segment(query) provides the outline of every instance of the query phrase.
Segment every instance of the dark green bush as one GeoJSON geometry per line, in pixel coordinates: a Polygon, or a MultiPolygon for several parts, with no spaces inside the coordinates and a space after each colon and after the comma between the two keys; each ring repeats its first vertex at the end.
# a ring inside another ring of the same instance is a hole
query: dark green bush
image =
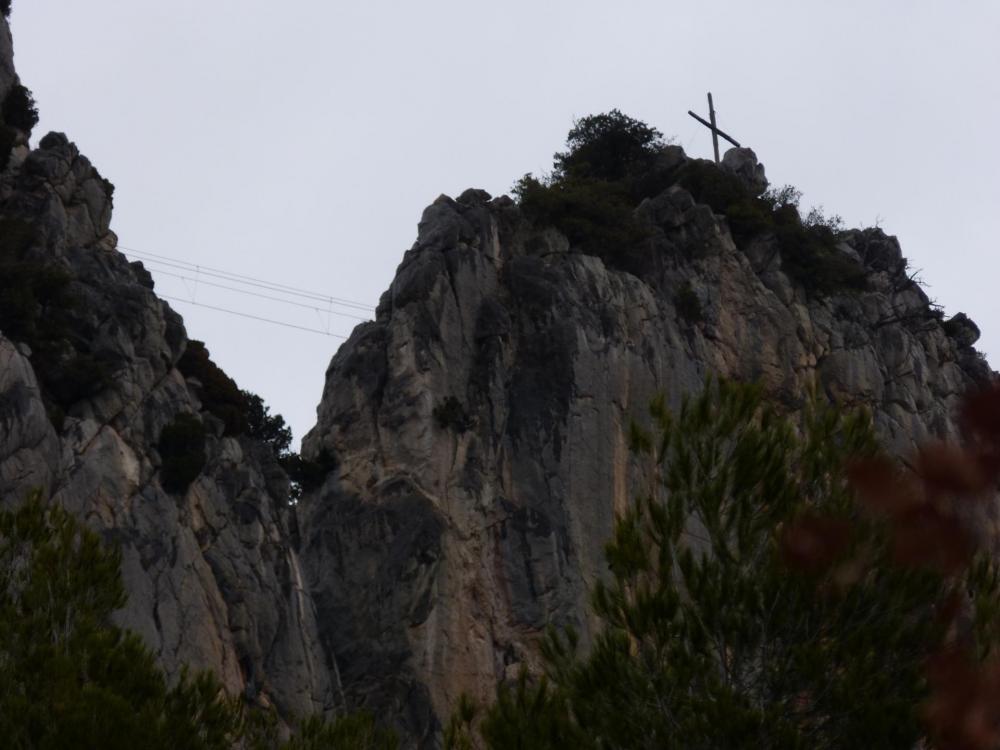
{"type": "Polygon", "coordinates": [[[280,414],[271,415],[269,408],[260,396],[248,391],[241,391],[242,395],[247,406],[245,417],[247,428],[247,435],[262,442],[273,450],[274,456],[280,459],[289,455],[289,450],[292,440],[292,433],[280,414]]]}
{"type": "Polygon", "coordinates": [[[63,333],[59,314],[49,316],[48,312],[57,313],[65,310],[73,303],[68,287],[70,280],[69,274],[61,268],[20,261],[8,261],[0,251],[0,328],[8,338],[26,343],[33,348],[42,340],[63,333]]]}
{"type": "Polygon", "coordinates": [[[615,182],[623,180],[631,173],[646,171],[665,144],[659,131],[614,109],[607,113],[589,116],[576,120],[567,137],[568,151],[555,154],[555,165],[554,182],[579,179],[615,182]]]}
{"type": "Polygon", "coordinates": [[[32,94],[29,89],[19,84],[15,84],[8,93],[2,105],[2,113],[4,124],[17,128],[29,134],[38,121],[38,111],[32,94]]]}
{"type": "Polygon", "coordinates": [[[33,226],[23,221],[9,218],[0,220],[0,329],[8,338],[25,344],[32,350],[31,361],[36,372],[55,424],[59,426],[62,416],[76,401],[95,395],[110,384],[113,368],[107,358],[87,350],[86,334],[74,329],[79,327],[75,314],[78,304],[70,289],[71,275],[62,266],[32,258],[29,253],[35,237],[33,226]]]}
{"type": "Polygon", "coordinates": [[[680,288],[675,297],[674,302],[676,310],[681,319],[692,324],[696,324],[702,321],[703,315],[700,301],[693,289],[690,282],[686,281],[680,288]]]}
{"type": "Polygon", "coordinates": [[[564,234],[575,249],[611,262],[631,250],[648,235],[635,219],[628,195],[623,185],[594,179],[573,179],[546,185],[528,174],[513,188],[523,212],[534,222],[554,227],[564,234]]]}
{"type": "Polygon", "coordinates": [[[866,270],[853,259],[838,250],[835,233],[826,225],[808,226],[802,223],[794,206],[786,206],[775,212],[775,233],[782,259],[782,268],[788,276],[800,284],[810,293],[829,294],[845,291],[863,291],[867,286],[866,270]]]}
{"type": "Polygon", "coordinates": [[[772,229],[774,225],[774,219],[764,203],[756,198],[746,197],[728,206],[724,213],[732,236],[737,245],[743,246],[754,238],[772,229]]]}
{"type": "MultiPolygon", "coordinates": [[[[93,397],[112,385],[112,370],[107,361],[99,356],[85,352],[77,352],[67,362],[46,367],[42,365],[40,377],[53,400],[65,410],[82,399],[93,397]]],[[[38,362],[43,363],[46,359],[44,349],[39,355],[38,362]]]]}
{"type": "Polygon", "coordinates": [[[323,483],[328,475],[337,468],[338,463],[335,457],[324,448],[315,460],[305,459],[297,453],[288,453],[280,459],[281,465],[291,481],[291,498],[295,500],[299,499],[303,492],[308,492],[319,488],[323,483]]]}
{"type": "Polygon", "coordinates": [[[80,748],[110,750],[393,750],[399,745],[391,731],[377,726],[370,713],[341,713],[327,723],[316,715],[289,722],[291,732],[281,731],[277,710],[256,708],[226,694],[220,682],[209,671],[195,674],[182,667],[180,675],[167,679],[154,654],[138,635],[114,625],[113,614],[127,603],[120,569],[121,553],[103,546],[100,538],[56,504],[46,503],[37,491],[18,509],[0,511],[0,735],[3,748],[59,750],[80,748]]]}
{"type": "Polygon", "coordinates": [[[685,164],[678,177],[678,183],[692,194],[697,202],[709,205],[716,213],[725,214],[730,206],[751,197],[747,189],[738,177],[705,160],[693,160],[685,164]]]}
{"type": "Polygon", "coordinates": [[[753,196],[740,179],[710,162],[698,160],[686,164],[679,174],[679,184],[690,192],[697,202],[707,204],[717,213],[725,215],[733,239],[739,245],[743,245],[755,237],[773,228],[772,204],[766,198],[753,196]]]}
{"type": "Polygon", "coordinates": [[[162,461],[160,472],[161,484],[166,491],[173,494],[183,494],[192,482],[202,471],[206,462],[206,435],[203,423],[194,415],[179,412],[172,422],[163,428],[157,447],[162,461]]]}
{"type": "Polygon", "coordinates": [[[11,0],[0,0],[0,13],[6,18],[10,16],[11,10],[11,0]]]}
{"type": "Polygon", "coordinates": [[[837,249],[836,233],[842,225],[838,217],[825,218],[821,210],[813,209],[806,222],[802,220],[797,206],[800,193],[789,185],[758,198],[751,195],[739,179],[707,161],[695,161],[685,165],[680,177],[680,184],[688,189],[698,202],[708,204],[715,212],[725,214],[733,239],[740,247],[756,237],[773,231],[780,250],[783,270],[810,293],[827,294],[844,291],[859,291],[866,288],[866,274],[863,267],[837,249]]]}
{"type": "Polygon", "coordinates": [[[0,172],[6,169],[9,163],[11,154],[16,141],[17,133],[14,129],[6,125],[0,125],[0,172]]]}
{"type": "Polygon", "coordinates": [[[434,407],[432,414],[439,428],[444,429],[451,429],[460,433],[465,432],[471,426],[469,417],[466,413],[464,408],[457,398],[449,396],[441,403],[434,407]]]}
{"type": "Polygon", "coordinates": [[[647,230],[634,219],[633,210],[643,198],[662,191],[671,181],[670,167],[659,163],[665,144],[659,131],[616,110],[607,113],[589,116],[576,121],[567,138],[567,151],[555,154],[553,175],[547,180],[539,180],[528,174],[517,183],[513,190],[525,215],[535,223],[555,227],[567,237],[575,250],[602,258],[609,265],[639,274],[645,267],[647,230]]]}
{"type": "Polygon", "coordinates": [[[197,379],[202,385],[201,399],[204,408],[212,414],[222,420],[225,426],[225,435],[232,436],[247,433],[249,426],[247,417],[250,407],[245,394],[229,376],[211,360],[209,352],[202,341],[190,340],[184,353],[176,365],[184,377],[197,379]]]}
{"type": "Polygon", "coordinates": [[[760,196],[762,200],[766,202],[769,208],[772,212],[780,208],[791,205],[797,208],[803,193],[791,185],[787,184],[779,188],[770,187],[760,196]]]}

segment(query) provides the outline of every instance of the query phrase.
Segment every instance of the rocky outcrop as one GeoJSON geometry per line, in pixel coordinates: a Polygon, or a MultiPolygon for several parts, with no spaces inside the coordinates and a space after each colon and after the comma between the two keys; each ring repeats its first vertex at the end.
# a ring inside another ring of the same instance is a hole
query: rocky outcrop
{"type": "MultiPolygon", "coordinates": [[[[865,267],[867,291],[825,295],[809,294],[786,273],[773,235],[737,249],[725,220],[676,184],[637,208],[651,235],[637,276],[575,249],[553,229],[532,226],[509,199],[469,190],[456,200],[442,196],[422,214],[416,245],[407,252],[373,322],[358,328],[332,360],[316,426],[305,440],[305,452],[334,451],[340,459],[339,473],[299,505],[303,561],[320,615],[320,633],[340,664],[348,699],[392,707],[421,738],[463,691],[487,700],[497,680],[537,665],[537,640],[547,626],[571,625],[585,635],[591,630],[587,591],[607,571],[602,552],[617,513],[629,504],[635,474],[626,445],[630,420],[643,418],[649,399],[662,389],[673,405],[713,375],[763,383],[788,409],[798,408],[812,386],[844,404],[869,407],[886,442],[900,455],[929,436],[953,434],[952,411],[961,393],[991,375],[961,320],[943,324],[920,287],[908,278],[898,242],[876,229],[845,233],[838,251],[865,267]]],[[[744,149],[722,163],[761,192],[766,185],[762,166],[744,149]]]]}
{"type": "MultiPolygon", "coordinates": [[[[373,322],[360,325],[331,362],[316,424],[304,442],[307,458],[333,453],[338,468],[294,507],[288,503],[288,482],[267,445],[231,429],[212,408],[208,387],[177,367],[189,345],[181,318],[155,295],[150,274],[118,253],[111,222],[112,187],[62,134],[48,134],[32,152],[18,132],[0,186],[0,502],[12,504],[37,487],[120,545],[129,600],[118,619],[142,635],[171,675],[186,665],[213,669],[231,691],[291,716],[365,706],[402,729],[408,745],[430,747],[460,692],[486,700],[499,680],[538,666],[537,642],[546,627],[572,625],[586,638],[594,630],[586,593],[606,571],[603,552],[617,513],[629,505],[638,473],[627,450],[627,428],[659,390],[675,405],[712,375],[761,382],[787,409],[797,409],[811,387],[842,403],[869,407],[886,442],[900,455],[929,436],[953,435],[952,412],[961,393],[992,373],[972,347],[979,329],[962,314],[945,322],[910,278],[897,241],[874,228],[838,234],[835,258],[864,270],[866,289],[822,294],[802,286],[772,232],[736,243],[727,221],[670,178],[691,162],[678,147],[666,147],[653,163],[651,183],[665,186],[634,211],[648,238],[619,265],[614,247],[598,256],[582,253],[554,228],[532,224],[513,201],[474,189],[430,205],[373,322]],[[168,492],[161,435],[182,414],[205,428],[205,464],[187,488],[168,492]]],[[[728,152],[721,166],[758,195],[768,186],[763,168],[748,148],[728,152]]],[[[6,23],[0,20],[0,97],[16,84],[6,23]]]]}
{"type": "MultiPolygon", "coordinates": [[[[311,713],[337,706],[332,669],[320,644],[314,611],[294,545],[295,519],[288,506],[288,482],[274,481],[275,459],[264,446],[245,436],[224,436],[222,424],[197,398],[197,383],[187,381],[175,366],[188,342],[180,317],[153,293],[149,273],[116,251],[116,237],[109,229],[113,188],[62,134],[49,134],[22,160],[11,160],[0,179],[0,372],[0,497],[5,505],[15,503],[34,487],[75,512],[121,548],[128,603],[118,619],[142,635],[171,675],[185,666],[214,669],[229,690],[261,703],[274,703],[285,715],[311,713]],[[198,416],[208,431],[205,468],[185,492],[173,495],[163,489],[160,473],[164,459],[156,449],[162,429],[180,412],[198,416]]],[[[9,31],[0,20],[0,85],[12,86],[9,31]]]]}

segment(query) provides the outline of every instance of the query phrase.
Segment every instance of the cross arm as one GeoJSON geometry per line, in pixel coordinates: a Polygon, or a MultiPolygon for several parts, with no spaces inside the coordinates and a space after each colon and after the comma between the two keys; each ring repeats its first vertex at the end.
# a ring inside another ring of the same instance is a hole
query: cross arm
{"type": "Polygon", "coordinates": [[[688,114],[704,125],[708,127],[720,136],[737,147],[741,147],[737,141],[716,127],[713,127],[711,123],[705,120],[693,112],[689,110],[688,114]]]}

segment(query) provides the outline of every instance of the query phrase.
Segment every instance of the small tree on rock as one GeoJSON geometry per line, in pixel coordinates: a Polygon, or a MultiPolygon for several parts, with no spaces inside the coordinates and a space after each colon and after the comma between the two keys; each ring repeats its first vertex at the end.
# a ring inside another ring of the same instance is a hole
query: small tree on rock
{"type": "Polygon", "coordinates": [[[660,131],[615,109],[607,113],[592,115],[576,120],[567,137],[568,151],[555,154],[555,176],[556,181],[568,178],[588,178],[614,182],[624,179],[629,173],[646,167],[665,144],[660,131]]]}

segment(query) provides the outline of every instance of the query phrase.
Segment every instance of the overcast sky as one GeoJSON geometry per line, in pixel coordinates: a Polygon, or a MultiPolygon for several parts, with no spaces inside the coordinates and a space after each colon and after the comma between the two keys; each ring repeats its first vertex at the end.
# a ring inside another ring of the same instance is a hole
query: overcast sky
{"type": "MultiPolygon", "coordinates": [[[[491,2],[288,0],[14,0],[11,20],[18,72],[38,101],[41,117],[34,141],[50,130],[64,131],[116,186],[113,224],[122,246],[374,306],[415,235],[421,210],[442,192],[454,196],[469,186],[504,194],[523,173],[546,171],[576,117],[616,108],[656,126],[695,156],[711,156],[710,134],[685,113],[706,111],[705,93],[712,90],[722,128],[757,152],[773,184],[793,184],[804,192],[803,207],[820,204],[852,225],[878,225],[900,238],[904,252],[948,315],[964,310],[984,329],[980,345],[995,365],[1000,348],[996,239],[1000,197],[1000,4],[995,0],[839,0],[832,2],[757,0],[491,2]]],[[[296,441],[313,425],[327,365],[341,340],[175,302],[192,337],[205,340],[214,358],[243,387],[258,393],[293,425],[296,441]]],[[[363,310],[294,296],[298,307],[229,292],[227,279],[160,264],[161,274],[151,263],[160,293],[346,336],[363,310]]]]}

